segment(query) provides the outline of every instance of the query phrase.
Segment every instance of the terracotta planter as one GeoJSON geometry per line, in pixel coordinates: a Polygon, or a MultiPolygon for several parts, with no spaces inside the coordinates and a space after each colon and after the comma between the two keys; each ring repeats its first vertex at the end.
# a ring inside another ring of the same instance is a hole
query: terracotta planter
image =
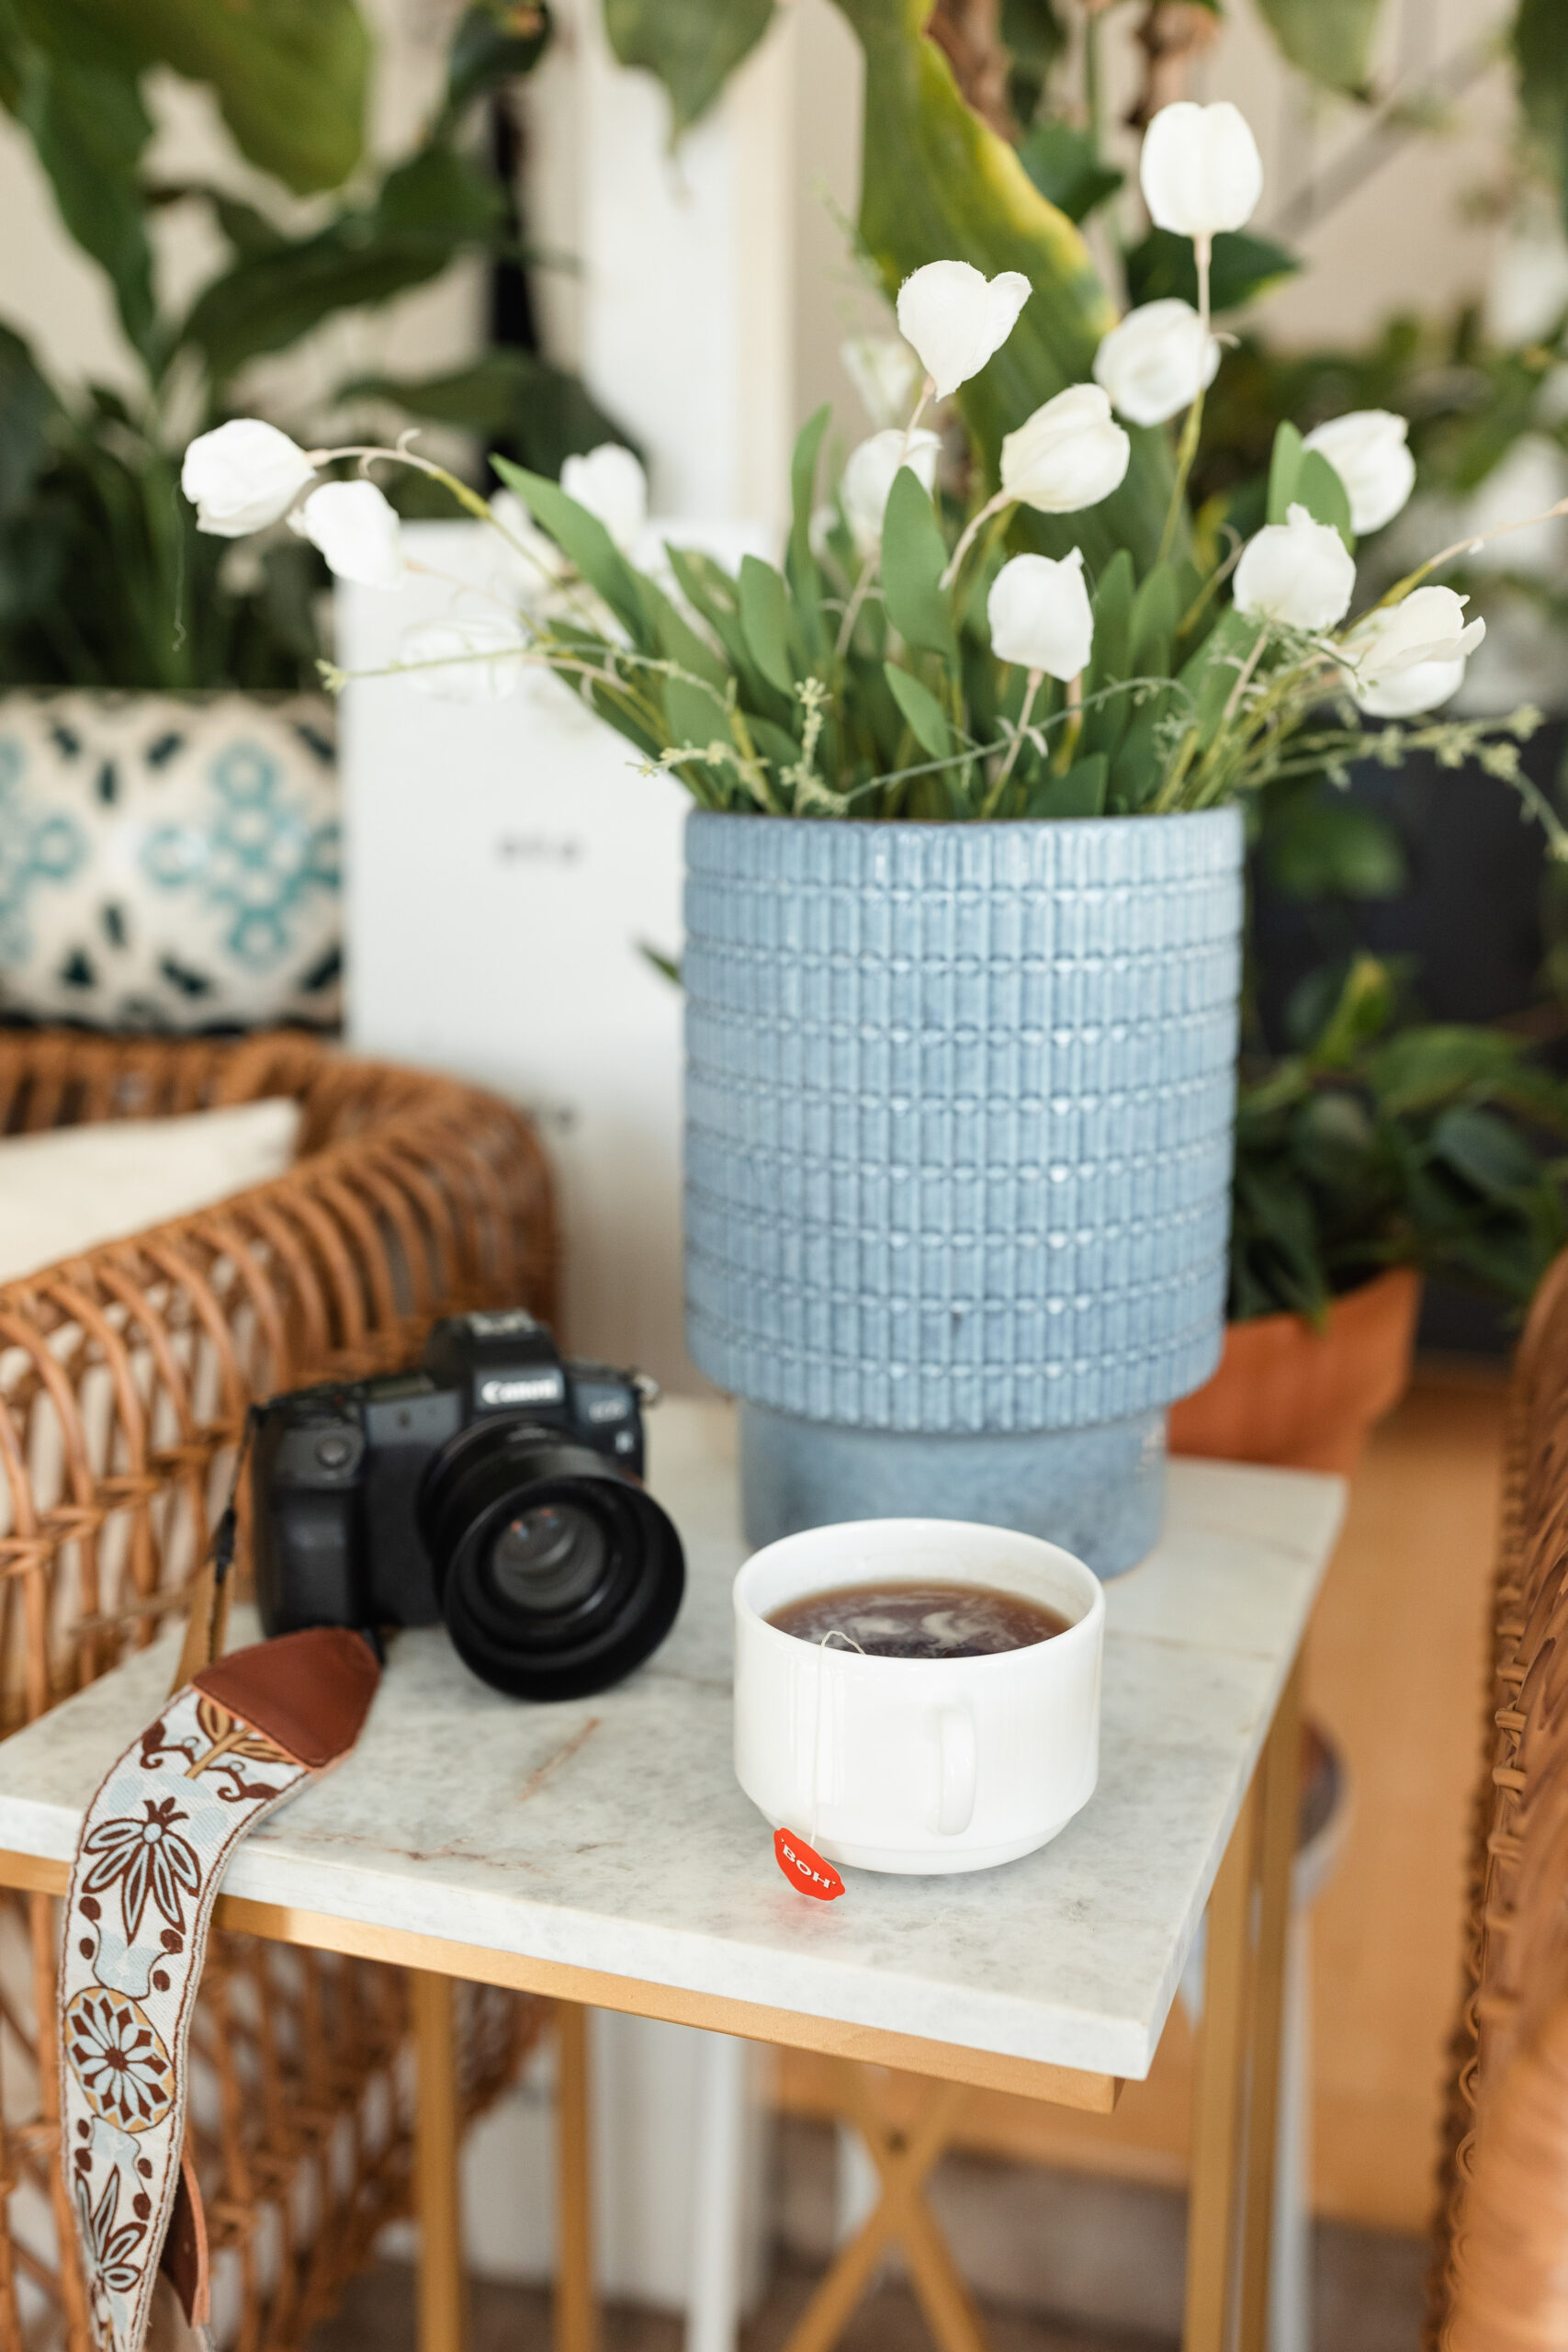
{"type": "Polygon", "coordinates": [[[1322,1335],[1295,1315],[1278,1314],[1228,1326],[1221,1368],[1207,1384],[1170,1409],[1168,1439],[1172,1453],[1337,1472],[1352,1473],[1373,1425],[1400,1400],[1408,1384],[1420,1287],[1419,1275],[1404,1269],[1390,1272],[1336,1301],[1322,1335]]]}

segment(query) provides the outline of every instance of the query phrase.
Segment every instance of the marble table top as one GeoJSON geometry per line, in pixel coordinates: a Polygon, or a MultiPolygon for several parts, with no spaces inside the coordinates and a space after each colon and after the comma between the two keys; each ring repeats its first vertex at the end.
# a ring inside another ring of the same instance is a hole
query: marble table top
{"type": "MultiPolygon", "coordinates": [[[[1110,1585],[1100,1781],[1091,1803],[1048,1848],[1008,1866],[974,1875],[919,1879],[846,1871],[847,1896],[821,1906],[792,1892],[774,1864],[770,1830],[735,1782],[730,1756],[730,1578],[741,1560],[731,1413],[723,1406],[671,1399],[649,1420],[650,1483],[683,1532],[689,1595],[674,1632],[649,1665],[615,1690],[581,1702],[535,1707],[497,1695],[464,1670],[439,1630],[399,1635],[360,1747],[336,1772],[281,1811],[236,1853],[224,1885],[234,1895],[989,2052],[1130,2077],[1146,2075],[1220,1860],[1309,1615],[1343,1512],[1343,1482],[1322,1475],[1174,1461],[1163,1540],[1145,1563],[1110,1585]]],[[[47,1860],[70,1858],[85,1808],[104,1770],[159,1708],[178,1653],[174,1633],[0,1746],[0,1848],[47,1860]]]]}

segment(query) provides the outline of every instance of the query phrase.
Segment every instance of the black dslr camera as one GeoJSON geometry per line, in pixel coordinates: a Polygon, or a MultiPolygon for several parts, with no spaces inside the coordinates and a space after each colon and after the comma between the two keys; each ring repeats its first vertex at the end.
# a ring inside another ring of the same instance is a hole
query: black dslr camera
{"type": "Polygon", "coordinates": [[[683,1593],[684,1557],[675,1527],[644,1489],[641,1402],[658,1392],[639,1375],[561,1358],[548,1330],[518,1309],[452,1317],[433,1327],[418,1370],[347,1384],[329,1384],[275,1398],[258,1412],[252,1453],[256,1590],[268,1636],[315,1625],[446,1624],[457,1653],[479,1677],[513,1696],[539,1700],[576,1697],[611,1686],[649,1657],[672,1625],[683,1593]]]}

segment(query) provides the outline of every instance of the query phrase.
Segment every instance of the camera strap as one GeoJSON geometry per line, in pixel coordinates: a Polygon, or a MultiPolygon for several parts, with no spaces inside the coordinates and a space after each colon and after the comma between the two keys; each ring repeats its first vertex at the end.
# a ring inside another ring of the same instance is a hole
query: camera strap
{"type": "MultiPolygon", "coordinates": [[[[210,2342],[207,2242],[200,2197],[186,2139],[189,2035],[214,1904],[231,1851],[247,1833],[353,1750],[378,1682],[380,1670],[365,1639],[341,1627],[295,1633],[200,1665],[107,1773],[85,1814],[66,1899],[59,1991],[61,2141],[92,2324],[102,2352],[141,2352],[160,2268],[168,2276],[199,2341],[210,2342]]],[[[193,1623],[206,1600],[209,1639],[216,1628],[233,1507],[220,1524],[204,1591],[194,1595],[193,1623]]]]}

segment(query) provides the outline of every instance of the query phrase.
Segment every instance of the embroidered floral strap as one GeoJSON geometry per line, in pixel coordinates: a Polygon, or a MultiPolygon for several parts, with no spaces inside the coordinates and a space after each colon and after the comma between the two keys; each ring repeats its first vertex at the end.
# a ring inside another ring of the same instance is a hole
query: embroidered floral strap
{"type": "Polygon", "coordinates": [[[374,1657],[357,1634],[321,1628],[238,1653],[199,1671],[108,1772],[85,1816],[66,1903],[60,1986],[62,2143],[93,2323],[103,2352],[141,2352],[161,2258],[170,2269],[194,2326],[208,2324],[206,2241],[195,2177],[184,2160],[187,2042],[214,1901],[231,1850],[247,1831],[353,1748],[379,1677],[374,1657]]]}

